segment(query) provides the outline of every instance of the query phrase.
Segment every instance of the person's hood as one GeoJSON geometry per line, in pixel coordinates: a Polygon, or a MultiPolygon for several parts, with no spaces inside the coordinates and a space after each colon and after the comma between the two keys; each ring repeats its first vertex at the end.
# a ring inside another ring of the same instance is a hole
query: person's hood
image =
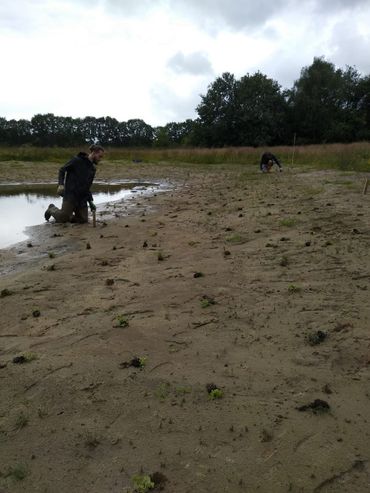
{"type": "Polygon", "coordinates": [[[79,152],[77,155],[77,157],[85,159],[88,159],[88,154],[85,152],[79,152]]]}

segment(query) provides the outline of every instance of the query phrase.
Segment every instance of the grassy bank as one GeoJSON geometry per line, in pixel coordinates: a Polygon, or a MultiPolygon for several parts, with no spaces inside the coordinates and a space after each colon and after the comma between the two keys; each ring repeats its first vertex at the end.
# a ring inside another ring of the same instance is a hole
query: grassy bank
{"type": "MultiPolygon", "coordinates": [[[[216,149],[200,148],[157,149],[107,148],[106,160],[113,162],[118,161],[154,163],[182,163],[205,164],[243,164],[258,165],[260,156],[264,149],[248,147],[233,147],[216,149]]],[[[284,165],[305,166],[325,169],[329,168],[352,171],[366,171],[370,169],[370,142],[361,143],[296,146],[293,157],[293,147],[285,146],[274,147],[269,149],[279,157],[284,165]]],[[[80,150],[76,148],[0,147],[0,161],[45,162],[65,162],[80,150]]]]}

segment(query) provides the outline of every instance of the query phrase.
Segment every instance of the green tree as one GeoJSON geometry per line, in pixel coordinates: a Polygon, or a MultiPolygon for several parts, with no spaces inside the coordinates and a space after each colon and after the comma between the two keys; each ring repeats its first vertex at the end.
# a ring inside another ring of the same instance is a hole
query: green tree
{"type": "Polygon", "coordinates": [[[144,146],[151,146],[153,142],[154,134],[153,128],[140,119],[132,119],[127,121],[128,141],[129,146],[133,146],[137,147],[144,146]]]}
{"type": "Polygon", "coordinates": [[[39,114],[35,115],[31,120],[32,129],[33,135],[33,142],[37,145],[41,146],[56,145],[57,143],[57,136],[59,132],[59,122],[57,117],[51,113],[43,114],[45,115],[39,114]]]}
{"type": "Polygon", "coordinates": [[[188,119],[183,122],[171,122],[163,126],[157,127],[154,132],[154,144],[158,147],[168,147],[182,145],[186,145],[190,143],[192,131],[193,131],[194,123],[192,119],[188,119]]]}
{"type": "Polygon", "coordinates": [[[236,93],[237,83],[233,74],[223,72],[222,76],[217,78],[209,87],[206,95],[201,95],[201,102],[196,109],[199,116],[199,126],[197,136],[202,145],[221,147],[225,145],[234,145],[237,143],[236,114],[236,93]]]}
{"type": "Polygon", "coordinates": [[[282,92],[279,83],[258,72],[253,75],[247,74],[238,81],[237,86],[236,123],[238,139],[237,140],[238,145],[247,145],[258,146],[279,144],[283,142],[287,132],[286,126],[287,108],[287,103],[282,92]]]}
{"type": "Polygon", "coordinates": [[[358,86],[358,93],[359,101],[358,105],[362,120],[363,125],[361,131],[357,137],[361,140],[370,140],[370,74],[360,79],[358,86]]]}
{"type": "Polygon", "coordinates": [[[321,58],[315,58],[311,65],[302,69],[300,77],[295,83],[289,94],[289,101],[292,125],[302,143],[317,143],[341,141],[343,142],[356,140],[363,129],[364,124],[363,117],[359,111],[361,98],[360,87],[361,78],[358,72],[352,67],[347,67],[346,70],[338,69],[331,63],[321,58]]]}

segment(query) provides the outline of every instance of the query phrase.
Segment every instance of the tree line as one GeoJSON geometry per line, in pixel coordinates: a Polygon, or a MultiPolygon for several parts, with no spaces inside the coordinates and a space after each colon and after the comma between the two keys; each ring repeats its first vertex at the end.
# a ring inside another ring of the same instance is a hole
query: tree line
{"type": "Polygon", "coordinates": [[[154,128],[140,119],[131,119],[123,123],[111,117],[96,118],[91,116],[83,118],[62,117],[51,114],[37,114],[31,119],[9,120],[0,117],[0,145],[16,146],[23,145],[70,147],[94,142],[113,147],[151,147],[199,146],[203,147],[289,145],[296,134],[298,144],[310,144],[370,140],[370,75],[363,76],[353,67],[339,68],[323,58],[315,58],[310,66],[304,67],[291,89],[282,89],[278,82],[259,72],[252,75],[248,74],[238,79],[231,73],[224,73],[208,86],[207,93],[200,96],[201,100],[196,109],[198,117],[181,122],[173,122],[154,128]]]}

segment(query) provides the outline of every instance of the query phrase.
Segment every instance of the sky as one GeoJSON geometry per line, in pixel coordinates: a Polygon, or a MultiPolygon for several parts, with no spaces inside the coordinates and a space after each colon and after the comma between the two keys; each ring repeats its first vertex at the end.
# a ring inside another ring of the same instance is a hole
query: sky
{"type": "Polygon", "coordinates": [[[370,0],[0,0],[0,41],[2,68],[0,78],[0,118],[31,119],[34,114],[53,113],[61,117],[110,116],[122,122],[137,117],[154,126],[197,117],[196,108],[209,85],[224,72],[232,72],[236,78],[259,71],[277,81],[284,88],[291,88],[302,68],[311,64],[314,58],[322,56],[340,68],[353,65],[363,75],[370,75],[370,0]]]}

